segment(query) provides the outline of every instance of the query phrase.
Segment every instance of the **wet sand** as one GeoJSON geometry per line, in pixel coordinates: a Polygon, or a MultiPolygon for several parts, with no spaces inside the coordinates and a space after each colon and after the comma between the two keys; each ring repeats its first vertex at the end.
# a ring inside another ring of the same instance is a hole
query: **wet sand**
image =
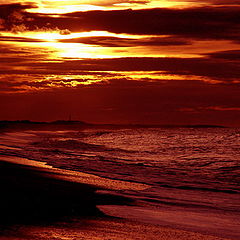
{"type": "Polygon", "coordinates": [[[1,232],[0,239],[107,239],[149,239],[172,240],[193,240],[197,239],[206,240],[219,240],[223,238],[163,227],[153,224],[146,224],[128,220],[107,216],[98,209],[96,205],[126,205],[133,204],[133,201],[124,197],[107,194],[98,194],[97,190],[110,189],[144,189],[144,185],[104,179],[93,175],[76,173],[59,169],[54,169],[44,165],[37,166],[36,162],[32,161],[26,160],[25,165],[17,164],[19,159],[13,158],[0,161],[0,172],[1,200],[0,209],[1,215],[0,219],[1,227],[1,232]]]}
{"type": "Polygon", "coordinates": [[[22,240],[28,239],[47,240],[93,240],[227,240],[224,238],[218,238],[218,237],[180,230],[157,226],[158,225],[145,224],[132,221],[128,221],[123,219],[97,217],[99,218],[94,218],[77,219],[67,222],[60,222],[42,225],[16,225],[10,229],[4,230],[1,240],[11,240],[15,239],[22,240]]]}

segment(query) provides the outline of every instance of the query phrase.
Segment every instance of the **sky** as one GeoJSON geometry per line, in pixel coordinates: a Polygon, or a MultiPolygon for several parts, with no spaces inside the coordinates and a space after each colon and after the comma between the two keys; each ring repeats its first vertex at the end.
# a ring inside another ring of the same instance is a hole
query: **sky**
{"type": "Polygon", "coordinates": [[[68,1],[58,0],[32,0],[26,1],[0,0],[0,120],[24,120],[41,121],[68,120],[70,114],[72,119],[96,123],[135,124],[208,124],[232,126],[240,126],[240,0],[123,0],[72,0],[68,1]]]}

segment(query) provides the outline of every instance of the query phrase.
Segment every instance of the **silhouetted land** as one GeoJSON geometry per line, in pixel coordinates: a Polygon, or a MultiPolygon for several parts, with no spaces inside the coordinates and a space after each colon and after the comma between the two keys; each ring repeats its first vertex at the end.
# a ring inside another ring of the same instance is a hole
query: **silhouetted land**
{"type": "Polygon", "coordinates": [[[38,122],[26,120],[11,121],[5,120],[7,121],[0,121],[0,129],[3,130],[13,130],[17,129],[26,130],[30,129],[37,130],[69,130],[89,128],[106,128],[110,129],[129,128],[226,128],[226,126],[216,125],[204,125],[200,124],[196,125],[161,125],[153,124],[155,125],[149,124],[97,124],[89,123],[81,121],[72,121],[60,120],[49,122],[38,122]]]}

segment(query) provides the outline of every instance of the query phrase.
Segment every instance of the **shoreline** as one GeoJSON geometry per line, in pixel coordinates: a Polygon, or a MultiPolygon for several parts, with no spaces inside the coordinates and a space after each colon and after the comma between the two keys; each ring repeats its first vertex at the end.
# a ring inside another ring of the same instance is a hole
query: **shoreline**
{"type": "Polygon", "coordinates": [[[2,236],[1,240],[27,240],[31,239],[42,240],[61,240],[72,239],[91,240],[229,240],[231,239],[204,234],[162,226],[151,224],[143,223],[135,221],[117,218],[107,217],[88,217],[84,218],[73,218],[68,221],[58,221],[50,224],[14,225],[10,228],[4,230],[2,236]]]}
{"type": "Polygon", "coordinates": [[[95,175],[56,168],[48,165],[46,163],[13,156],[0,156],[0,188],[1,186],[0,210],[1,214],[0,221],[0,226],[16,224],[32,224],[46,222],[52,222],[64,219],[70,217],[78,217],[82,218],[89,217],[102,217],[106,215],[96,205],[105,204],[127,205],[133,201],[132,199],[115,194],[109,193],[109,190],[123,190],[131,188],[137,190],[146,188],[146,185],[142,184],[130,183],[103,178],[95,175]],[[107,193],[103,193],[102,190],[107,190],[107,193]]]}
{"type": "Polygon", "coordinates": [[[3,224],[12,224],[19,223],[28,224],[42,222],[51,222],[66,216],[72,215],[85,216],[95,216],[102,215],[96,206],[96,199],[95,192],[97,188],[86,184],[76,183],[59,179],[52,173],[46,169],[36,168],[38,167],[27,166],[1,161],[0,166],[1,172],[0,176],[1,182],[1,203],[0,208],[1,214],[1,218],[0,222],[3,224]]]}
{"type": "Polygon", "coordinates": [[[160,239],[177,240],[186,239],[193,240],[197,239],[206,240],[218,240],[229,239],[179,229],[164,227],[154,224],[148,224],[122,218],[108,216],[99,210],[98,205],[115,205],[117,210],[117,205],[128,205],[132,203],[131,199],[120,196],[108,194],[98,194],[96,191],[106,189],[117,189],[134,187],[140,189],[145,187],[124,182],[122,186],[120,181],[109,180],[96,177],[94,175],[84,174],[71,175],[71,171],[67,171],[60,169],[49,168],[48,166],[36,166],[17,164],[17,161],[11,162],[4,160],[0,160],[1,196],[1,226],[3,235],[3,239],[9,240],[14,239],[117,239],[160,239]]]}

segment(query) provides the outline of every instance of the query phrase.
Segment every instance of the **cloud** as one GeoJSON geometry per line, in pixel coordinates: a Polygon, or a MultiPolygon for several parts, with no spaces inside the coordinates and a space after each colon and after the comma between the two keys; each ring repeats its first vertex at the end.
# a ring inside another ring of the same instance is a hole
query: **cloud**
{"type": "Polygon", "coordinates": [[[31,21],[31,18],[27,16],[27,14],[25,11],[25,10],[30,8],[34,8],[34,5],[28,4],[24,4],[15,3],[11,4],[4,4],[0,5],[1,26],[2,29],[9,30],[15,32],[19,32],[27,30],[27,28],[24,23],[31,21]]]}
{"type": "Polygon", "coordinates": [[[239,40],[239,32],[238,30],[240,25],[239,8],[220,8],[207,7],[205,8],[173,9],[158,9],[136,10],[103,11],[76,12],[74,13],[65,14],[63,18],[58,18],[52,19],[45,17],[40,17],[36,19],[38,24],[40,20],[44,22],[50,21],[52,25],[56,25],[59,27],[67,28],[73,31],[79,31],[102,30],[117,33],[144,34],[163,35],[171,35],[193,39],[225,39],[235,41],[239,40]]]}
{"type": "Polygon", "coordinates": [[[210,110],[221,111],[240,111],[240,107],[232,107],[226,106],[228,107],[224,106],[213,106],[206,108],[210,110]]]}
{"type": "Polygon", "coordinates": [[[117,72],[126,71],[161,71],[174,76],[182,76],[186,78],[189,76],[195,76],[197,80],[200,76],[203,81],[209,81],[210,84],[222,83],[229,84],[239,84],[240,78],[240,61],[226,61],[225,59],[209,57],[201,58],[176,58],[164,57],[160,58],[148,57],[129,57],[105,59],[82,59],[78,60],[64,59],[61,61],[55,61],[55,59],[50,59],[46,61],[44,53],[42,54],[30,53],[32,52],[21,54],[19,51],[18,56],[11,54],[11,56],[3,56],[0,60],[2,64],[2,69],[0,69],[0,74],[55,74],[64,74],[69,73],[77,75],[85,71],[105,72],[113,71],[117,72]]]}
{"type": "Polygon", "coordinates": [[[4,29],[5,28],[5,24],[4,26],[5,23],[5,20],[1,18],[0,19],[0,30],[4,29]]]}
{"type": "Polygon", "coordinates": [[[61,30],[67,29],[72,32],[91,31],[107,31],[115,33],[122,33],[146,35],[165,35],[188,39],[207,40],[211,39],[222,40],[240,41],[240,35],[239,31],[240,23],[240,5],[237,7],[209,7],[173,8],[165,8],[130,10],[132,9],[123,10],[76,12],[55,16],[44,14],[32,13],[26,12],[26,9],[33,8],[34,5],[9,4],[0,6],[1,18],[5,25],[5,29],[12,29],[15,31],[23,31],[27,29],[33,30],[46,28],[53,29],[57,28],[61,30]]]}
{"type": "Polygon", "coordinates": [[[207,55],[213,58],[217,58],[222,59],[236,61],[240,61],[240,50],[231,50],[227,51],[222,51],[214,52],[207,55]]]}
{"type": "Polygon", "coordinates": [[[35,42],[44,42],[44,41],[40,39],[36,39],[24,37],[18,37],[17,35],[15,36],[1,36],[0,34],[0,41],[3,42],[5,41],[10,42],[30,42],[28,43],[35,42]]]}
{"type": "Polygon", "coordinates": [[[216,80],[218,79],[224,82],[230,82],[240,78],[240,74],[239,70],[240,65],[237,63],[226,62],[226,61],[220,59],[202,58],[157,58],[145,57],[133,58],[130,57],[126,58],[98,59],[67,60],[59,63],[50,62],[46,64],[40,63],[31,65],[33,68],[37,68],[46,69],[46,72],[51,71],[75,71],[79,70],[96,71],[163,71],[167,72],[171,74],[184,75],[193,75],[207,77],[211,79],[212,78],[216,80]]]}
{"type": "MultiPolygon", "coordinates": [[[[99,0],[95,1],[91,1],[92,6],[93,5],[107,7],[111,7],[117,4],[133,4],[144,5],[152,1],[150,0],[99,0]]],[[[84,0],[83,3],[84,5],[84,0]]]]}
{"type": "Polygon", "coordinates": [[[147,46],[166,46],[183,45],[187,45],[191,43],[190,41],[187,41],[183,39],[179,39],[171,37],[148,37],[139,39],[125,38],[112,37],[102,36],[97,37],[92,36],[94,37],[86,37],[76,38],[70,39],[60,40],[60,42],[71,43],[80,43],[98,45],[106,47],[126,47],[147,46]]]}
{"type": "Polygon", "coordinates": [[[179,110],[185,112],[198,113],[210,111],[218,111],[227,112],[229,111],[234,112],[238,112],[240,111],[240,107],[236,106],[230,107],[232,106],[214,106],[210,105],[212,106],[198,107],[191,108],[191,107],[184,108],[180,108],[179,110]]]}
{"type": "Polygon", "coordinates": [[[209,0],[206,2],[208,2],[213,5],[230,6],[228,5],[233,6],[238,6],[240,5],[239,0],[209,0]]]}

